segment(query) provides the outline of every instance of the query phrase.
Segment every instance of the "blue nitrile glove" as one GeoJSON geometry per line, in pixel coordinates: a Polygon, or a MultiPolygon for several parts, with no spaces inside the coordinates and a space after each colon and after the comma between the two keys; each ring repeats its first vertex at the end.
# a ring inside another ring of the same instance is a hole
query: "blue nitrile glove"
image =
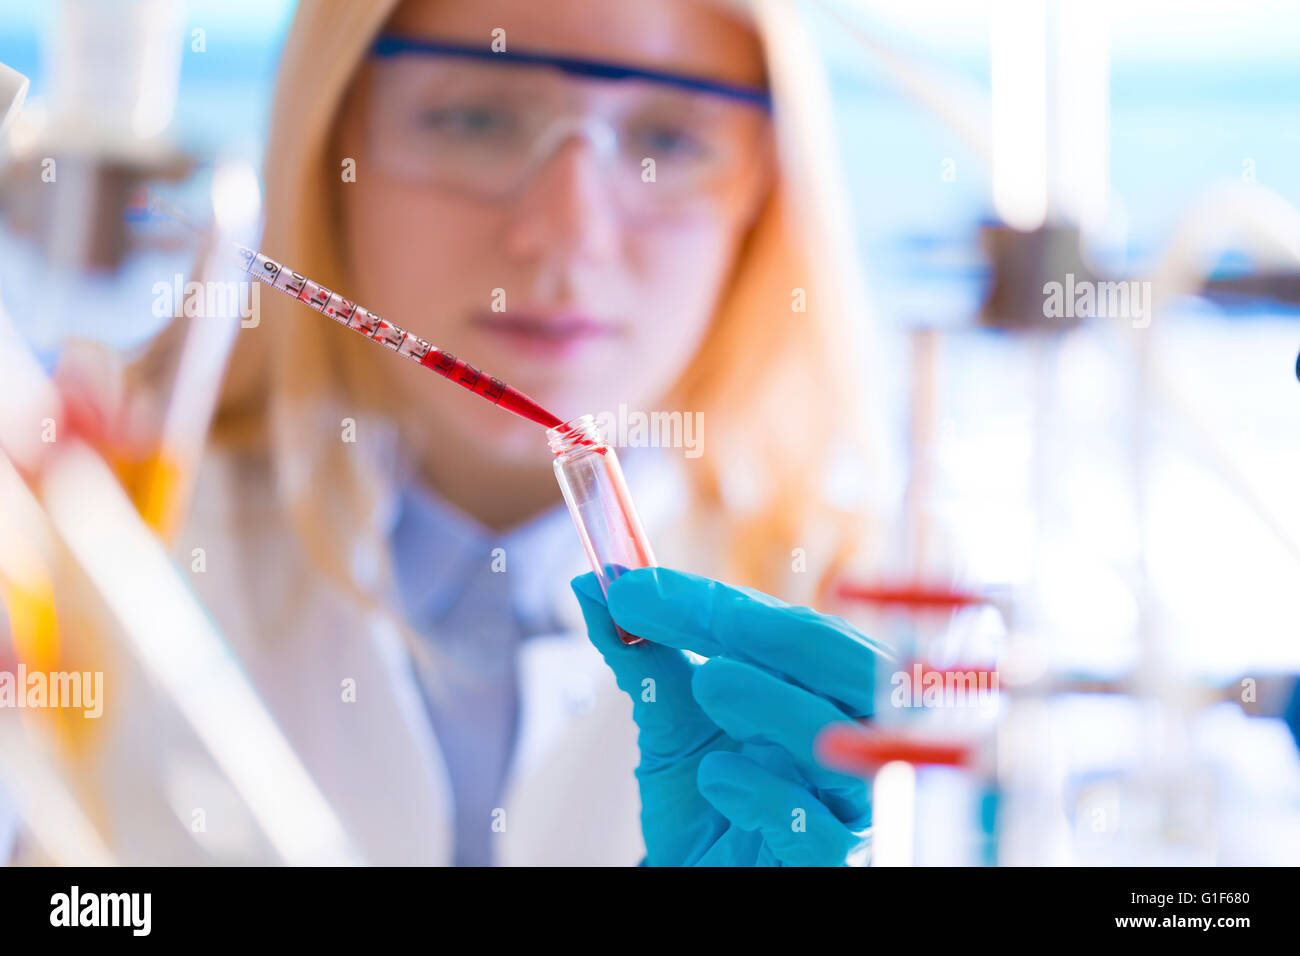
{"type": "Polygon", "coordinates": [[[591,638],[632,700],[642,759],[637,769],[648,865],[842,865],[865,854],[863,832],[871,822],[865,781],[821,767],[813,756],[813,740],[824,726],[871,713],[875,646],[844,620],[784,603],[762,593],[663,568],[627,571],[610,585],[607,608],[593,573],[572,580],[591,638]],[[624,630],[654,643],[623,645],[611,623],[611,616],[624,630]],[[685,649],[710,659],[699,665],[682,653],[685,649]]]}

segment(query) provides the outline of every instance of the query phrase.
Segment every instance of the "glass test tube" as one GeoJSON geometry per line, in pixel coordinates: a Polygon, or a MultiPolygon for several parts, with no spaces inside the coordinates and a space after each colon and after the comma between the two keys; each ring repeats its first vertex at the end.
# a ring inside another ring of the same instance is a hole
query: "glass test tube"
{"type": "MultiPolygon", "coordinates": [[[[593,569],[605,595],[611,582],[625,571],[657,564],[629,493],[614,449],[606,443],[593,417],[586,415],[548,430],[548,439],[555,456],[554,469],[565,500],[593,569]]],[[[641,643],[643,639],[627,633],[614,625],[625,644],[641,643]]]]}

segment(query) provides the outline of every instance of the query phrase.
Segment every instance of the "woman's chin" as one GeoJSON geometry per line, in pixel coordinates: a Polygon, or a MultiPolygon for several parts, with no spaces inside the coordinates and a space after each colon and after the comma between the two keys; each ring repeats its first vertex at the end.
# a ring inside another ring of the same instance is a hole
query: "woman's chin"
{"type": "Polygon", "coordinates": [[[449,393],[429,415],[436,423],[432,430],[439,434],[437,440],[450,457],[455,458],[457,447],[472,451],[474,457],[498,462],[509,467],[548,462],[550,457],[546,435],[546,426],[526,419],[468,392],[456,390],[460,393],[449,393]]]}

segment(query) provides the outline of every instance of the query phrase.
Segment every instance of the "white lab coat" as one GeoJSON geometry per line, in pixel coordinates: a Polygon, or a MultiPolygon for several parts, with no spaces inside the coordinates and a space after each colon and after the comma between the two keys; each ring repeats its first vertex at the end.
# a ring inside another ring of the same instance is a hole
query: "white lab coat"
{"type": "MultiPolygon", "coordinates": [[[[401,635],[385,612],[367,610],[303,570],[309,565],[272,501],[267,467],[221,453],[209,453],[199,474],[193,509],[173,548],[180,568],[192,570],[201,547],[204,571],[189,571],[196,592],[229,642],[262,698],[364,860],[374,864],[448,864],[452,857],[450,782],[401,635]],[[356,702],[344,702],[343,681],[355,681],[356,702]]],[[[572,595],[561,605],[573,613],[569,633],[531,637],[520,646],[521,731],[503,795],[504,830],[497,835],[496,861],[504,865],[636,865],[644,856],[634,769],[639,759],[630,702],[586,636],[572,595]]],[[[103,824],[118,862],[131,864],[275,863],[276,855],[242,803],[173,706],[160,699],[134,661],[117,659],[105,677],[106,719],[79,779],[88,815],[103,824]]],[[[651,538],[669,543],[682,494],[673,480],[637,488],[639,508],[651,538]]],[[[574,568],[556,569],[557,588],[586,568],[575,535],[574,568]]],[[[20,861],[40,860],[35,847],[20,841],[20,861]]]]}

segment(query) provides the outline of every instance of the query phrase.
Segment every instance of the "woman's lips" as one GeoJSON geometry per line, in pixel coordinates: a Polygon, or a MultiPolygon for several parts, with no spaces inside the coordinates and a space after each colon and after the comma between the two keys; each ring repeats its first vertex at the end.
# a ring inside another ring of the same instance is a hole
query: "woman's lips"
{"type": "Polygon", "coordinates": [[[574,313],[521,312],[513,310],[507,313],[480,313],[475,316],[472,324],[506,346],[534,357],[562,358],[572,356],[595,342],[608,339],[618,334],[616,326],[574,313]]]}

